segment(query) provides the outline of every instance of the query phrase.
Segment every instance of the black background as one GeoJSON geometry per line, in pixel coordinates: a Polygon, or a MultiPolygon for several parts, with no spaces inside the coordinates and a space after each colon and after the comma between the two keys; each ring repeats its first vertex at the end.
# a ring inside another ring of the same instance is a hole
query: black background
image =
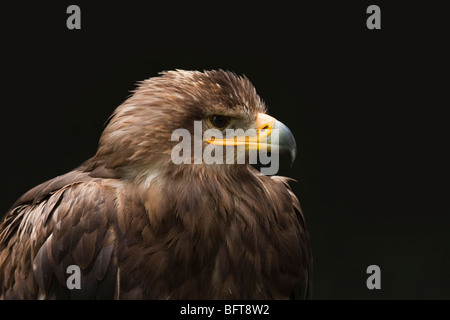
{"type": "Polygon", "coordinates": [[[292,169],[285,160],[279,173],[298,180],[292,186],[302,204],[312,239],[314,258],[314,299],[450,299],[450,215],[445,201],[448,196],[448,174],[444,157],[448,148],[447,119],[444,112],[448,107],[448,27],[444,9],[435,1],[422,2],[398,1],[394,4],[383,1],[316,1],[312,3],[223,3],[171,2],[157,6],[152,2],[75,2],[57,1],[8,4],[1,7],[2,100],[1,105],[2,180],[0,192],[0,212],[4,214],[18,197],[33,186],[72,169],[93,155],[105,122],[114,109],[128,97],[136,82],[157,75],[159,71],[177,69],[201,70],[221,68],[244,74],[250,79],[269,108],[269,113],[285,123],[293,132],[298,144],[298,157],[292,169]],[[81,7],[82,30],[66,29],[66,9],[72,3],[81,7]],[[372,3],[381,7],[382,30],[368,30],[366,9],[372,3]],[[373,264],[381,267],[381,290],[368,290],[366,268],[373,264]]]}

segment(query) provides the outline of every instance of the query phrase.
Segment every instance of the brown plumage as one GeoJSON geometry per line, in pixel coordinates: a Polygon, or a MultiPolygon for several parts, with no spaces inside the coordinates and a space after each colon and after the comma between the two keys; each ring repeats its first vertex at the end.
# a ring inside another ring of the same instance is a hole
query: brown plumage
{"type": "Polygon", "coordinates": [[[312,260],[309,237],[299,203],[287,184],[288,178],[264,176],[249,164],[218,165],[174,164],[171,160],[171,150],[177,142],[170,139],[174,129],[185,128],[192,133],[194,120],[203,120],[214,114],[231,116],[246,128],[253,125],[259,113],[265,113],[265,107],[249,80],[224,70],[203,72],[171,71],[142,82],[131,97],[116,109],[103,133],[96,155],[74,170],[42,184],[27,192],[13,205],[0,226],[0,298],[5,299],[248,299],[273,299],[306,298],[311,297],[312,260]],[[81,268],[81,290],[66,288],[67,269],[72,264],[81,268]]]}

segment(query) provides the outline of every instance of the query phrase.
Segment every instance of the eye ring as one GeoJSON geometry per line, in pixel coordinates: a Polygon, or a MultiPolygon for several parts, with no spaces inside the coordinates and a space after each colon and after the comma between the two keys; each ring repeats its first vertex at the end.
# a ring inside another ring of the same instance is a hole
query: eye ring
{"type": "Polygon", "coordinates": [[[229,117],[222,115],[213,115],[208,118],[208,119],[211,125],[216,128],[220,130],[221,130],[228,126],[228,125],[230,121],[229,117]]]}

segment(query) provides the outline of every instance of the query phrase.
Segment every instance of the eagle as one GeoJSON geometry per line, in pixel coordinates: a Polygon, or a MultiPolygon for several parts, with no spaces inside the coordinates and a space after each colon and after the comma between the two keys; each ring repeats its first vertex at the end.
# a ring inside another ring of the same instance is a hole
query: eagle
{"type": "Polygon", "coordinates": [[[74,170],[36,186],[18,199],[6,214],[0,226],[0,299],[296,299],[311,299],[312,259],[310,238],[299,202],[289,186],[289,178],[264,174],[247,160],[242,163],[174,163],[172,159],[173,147],[180,142],[173,139],[173,132],[180,128],[193,133],[195,121],[201,121],[201,130],[256,129],[257,136],[203,140],[200,145],[203,149],[212,144],[230,147],[244,144],[246,151],[264,149],[275,152],[289,152],[294,158],[296,150],[295,139],[287,127],[266,113],[267,108],[248,78],[230,71],[218,70],[196,71],[174,70],[165,72],[138,83],[135,90],[114,112],[108,120],[100,138],[96,154],[74,170]],[[72,266],[79,268],[79,288],[69,288],[67,282],[72,266]],[[273,149],[266,138],[279,127],[279,146],[273,149]]]}

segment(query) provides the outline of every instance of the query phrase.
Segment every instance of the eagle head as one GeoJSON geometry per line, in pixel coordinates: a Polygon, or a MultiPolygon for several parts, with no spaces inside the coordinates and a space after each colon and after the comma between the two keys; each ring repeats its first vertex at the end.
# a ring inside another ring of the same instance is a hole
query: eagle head
{"type": "Polygon", "coordinates": [[[293,161],[296,154],[296,143],[291,131],[282,123],[266,114],[266,107],[248,78],[238,76],[230,71],[216,70],[204,72],[177,70],[160,73],[160,77],[155,77],[142,81],[127,100],[115,110],[101,137],[96,159],[107,167],[123,171],[132,178],[153,174],[152,169],[175,171],[192,172],[196,174],[207,173],[213,170],[216,175],[218,170],[245,170],[247,163],[256,164],[255,158],[248,155],[251,151],[289,152],[293,161]],[[207,153],[222,161],[207,163],[212,165],[193,166],[189,164],[205,164],[204,157],[207,153]],[[173,159],[180,151],[185,161],[178,163],[173,159]],[[190,148],[182,150],[174,149],[182,141],[190,148]],[[189,135],[189,141],[176,135],[179,130],[189,135]],[[276,144],[271,138],[277,131],[276,144]],[[205,152],[205,148],[209,148],[209,152],[205,152]]]}

